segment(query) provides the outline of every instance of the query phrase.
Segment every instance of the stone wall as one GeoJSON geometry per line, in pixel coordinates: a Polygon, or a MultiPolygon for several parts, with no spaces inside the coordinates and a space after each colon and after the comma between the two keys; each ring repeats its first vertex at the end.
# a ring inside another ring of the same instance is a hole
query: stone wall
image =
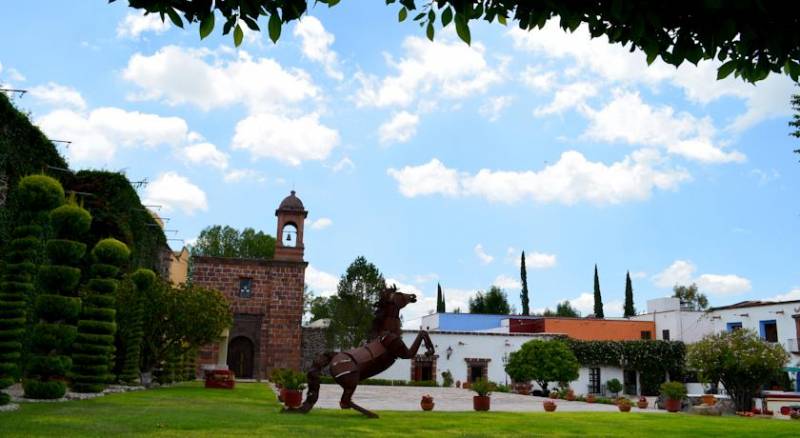
{"type": "MultiPolygon", "coordinates": [[[[320,328],[302,327],[302,344],[301,342],[302,353],[301,370],[305,372],[310,369],[313,361],[318,355],[329,350],[327,347],[325,328],[320,328]]],[[[327,368],[324,373],[327,374],[327,368]]]]}

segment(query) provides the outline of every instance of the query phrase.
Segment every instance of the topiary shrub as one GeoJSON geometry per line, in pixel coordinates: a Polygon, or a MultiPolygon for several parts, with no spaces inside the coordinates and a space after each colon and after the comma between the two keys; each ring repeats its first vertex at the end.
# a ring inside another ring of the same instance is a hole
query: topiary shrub
{"type": "Polygon", "coordinates": [[[117,360],[119,365],[119,381],[129,385],[138,385],[140,381],[140,368],[141,346],[143,334],[143,300],[155,283],[157,274],[148,269],[137,269],[118,290],[116,303],[119,332],[118,336],[120,348],[117,360]]]}
{"type": "Polygon", "coordinates": [[[104,239],[97,243],[91,253],[93,263],[91,267],[91,278],[82,299],[83,307],[78,325],[78,332],[72,352],[73,367],[71,372],[72,388],[75,392],[101,393],[113,379],[110,367],[114,346],[114,335],[116,331],[114,300],[118,282],[115,278],[119,270],[128,260],[130,253],[126,245],[115,239],[104,239]]]}
{"type": "Polygon", "coordinates": [[[31,339],[31,358],[25,372],[26,377],[23,382],[25,397],[39,399],[53,399],[63,397],[66,391],[66,380],[72,366],[72,359],[67,355],[76,338],[77,332],[76,321],[80,307],[80,299],[77,294],[81,271],[78,267],[85,252],[85,245],[79,241],[89,230],[91,215],[84,209],[74,204],[66,204],[56,208],[50,212],[50,223],[56,238],[47,242],[46,247],[48,262],[40,268],[39,275],[40,295],[36,297],[35,314],[38,321],[34,327],[31,339]]]}
{"type": "MultiPolygon", "coordinates": [[[[46,217],[45,213],[64,202],[64,192],[58,182],[46,176],[34,175],[21,179],[16,193],[20,199],[20,215],[27,223],[16,227],[12,235],[12,239],[6,247],[5,266],[0,284],[0,389],[10,386],[20,377],[21,371],[19,366],[22,350],[22,342],[26,326],[28,302],[34,291],[33,281],[37,268],[37,261],[41,246],[42,223],[46,217]]],[[[9,399],[5,394],[0,393],[0,405],[8,403],[9,399]]]]}

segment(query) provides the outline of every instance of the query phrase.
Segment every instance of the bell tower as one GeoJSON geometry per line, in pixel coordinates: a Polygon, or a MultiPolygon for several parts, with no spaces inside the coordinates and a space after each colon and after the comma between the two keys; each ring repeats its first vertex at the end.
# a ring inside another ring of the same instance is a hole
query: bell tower
{"type": "Polygon", "coordinates": [[[296,195],[293,189],[289,195],[282,201],[275,213],[277,220],[276,244],[274,258],[276,260],[302,262],[304,257],[304,246],[303,239],[304,221],[308,214],[301,200],[296,195]]]}

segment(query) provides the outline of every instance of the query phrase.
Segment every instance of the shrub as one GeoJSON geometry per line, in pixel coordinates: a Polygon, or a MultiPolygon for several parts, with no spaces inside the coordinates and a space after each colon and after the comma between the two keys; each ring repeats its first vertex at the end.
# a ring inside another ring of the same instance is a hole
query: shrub
{"type": "MultiPolygon", "coordinates": [[[[39,273],[39,279],[42,292],[37,298],[37,310],[36,317],[39,321],[34,328],[32,336],[31,361],[40,365],[40,367],[26,369],[25,396],[29,398],[61,398],[66,390],[65,382],[69,368],[58,364],[71,364],[68,352],[77,334],[77,329],[74,324],[74,306],[65,307],[59,312],[59,303],[77,300],[77,285],[80,274],[79,266],[83,255],[77,248],[86,246],[76,241],[88,232],[91,222],[91,217],[87,211],[76,205],[72,204],[55,208],[49,215],[55,237],[61,241],[74,241],[74,245],[63,244],[50,247],[73,247],[69,252],[74,258],[69,260],[49,258],[49,264],[41,266],[39,273]]],[[[59,256],[63,256],[65,251],[54,251],[59,256]]]]}
{"type": "Polygon", "coordinates": [[[614,378],[609,380],[606,383],[606,388],[612,393],[616,395],[622,390],[622,385],[621,383],[618,379],[614,378]]]}
{"type": "Polygon", "coordinates": [[[143,300],[149,295],[157,277],[154,272],[148,269],[138,269],[120,283],[117,289],[115,304],[117,309],[116,316],[118,327],[118,345],[117,368],[120,382],[130,385],[134,385],[140,383],[140,368],[141,346],[143,334],[143,300]]]}
{"type": "Polygon", "coordinates": [[[19,182],[16,194],[21,205],[26,209],[30,211],[49,211],[61,205],[65,202],[65,193],[60,183],[53,178],[43,175],[31,175],[23,178],[19,182]]]}
{"type": "Polygon", "coordinates": [[[684,398],[687,394],[686,387],[681,383],[676,381],[664,382],[660,387],[661,394],[668,399],[676,400],[680,400],[684,398]]]}
{"type": "Polygon", "coordinates": [[[295,370],[288,370],[281,376],[282,387],[289,390],[301,390],[305,389],[305,385],[307,381],[304,373],[293,371],[295,370]]]}
{"type": "Polygon", "coordinates": [[[471,383],[470,389],[477,393],[480,396],[489,396],[494,389],[495,385],[491,382],[483,378],[480,378],[471,383]]]}
{"type": "Polygon", "coordinates": [[[445,387],[452,387],[454,382],[454,380],[450,371],[451,370],[446,370],[441,373],[442,379],[442,386],[445,387]]]}
{"type": "Polygon", "coordinates": [[[578,379],[579,364],[576,357],[567,344],[560,340],[531,340],[522,345],[521,349],[511,353],[505,368],[509,376],[516,382],[525,382],[535,380],[545,393],[549,382],[568,382],[578,379]]]}

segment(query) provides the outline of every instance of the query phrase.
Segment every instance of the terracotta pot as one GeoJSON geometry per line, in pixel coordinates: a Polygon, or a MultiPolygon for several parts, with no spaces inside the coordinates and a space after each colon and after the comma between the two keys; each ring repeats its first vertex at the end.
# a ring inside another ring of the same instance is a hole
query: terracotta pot
{"type": "Polygon", "coordinates": [[[473,397],[473,406],[475,411],[490,411],[490,396],[483,396],[477,395],[473,397]]]}
{"type": "Polygon", "coordinates": [[[618,408],[620,411],[621,412],[630,412],[631,408],[631,405],[629,404],[617,404],[618,408]]]}
{"type": "Polygon", "coordinates": [[[590,394],[591,395],[586,396],[586,402],[589,403],[595,403],[596,399],[596,397],[595,396],[590,394]]]}
{"type": "Polygon", "coordinates": [[[421,408],[425,411],[429,411],[433,410],[435,404],[432,399],[426,400],[427,399],[422,399],[420,403],[421,408]]]}
{"type": "Polygon", "coordinates": [[[521,395],[530,395],[532,388],[532,384],[528,383],[515,383],[513,387],[514,387],[514,392],[521,395]]]}
{"type": "Polygon", "coordinates": [[[279,402],[284,402],[285,397],[285,389],[281,387],[278,387],[279,390],[278,395],[277,397],[279,402]]]}
{"type": "Polygon", "coordinates": [[[716,401],[716,399],[713,394],[705,394],[703,395],[702,396],[702,400],[704,404],[711,406],[715,405],[716,401]]]}
{"type": "Polygon", "coordinates": [[[549,398],[552,399],[558,399],[558,393],[556,392],[552,392],[549,394],[549,398]]]}
{"type": "Polygon", "coordinates": [[[553,402],[545,401],[543,404],[544,410],[547,412],[554,412],[557,408],[557,404],[553,402]]]}
{"type": "Polygon", "coordinates": [[[782,406],[780,409],[780,413],[783,415],[790,415],[791,411],[791,408],[788,406],[782,406]]]}
{"type": "Polygon", "coordinates": [[[287,408],[298,408],[302,403],[302,391],[297,390],[293,390],[283,389],[283,402],[287,408]]]}
{"type": "Polygon", "coordinates": [[[647,401],[638,401],[637,403],[637,407],[640,409],[647,409],[649,404],[647,401]]]}
{"type": "Polygon", "coordinates": [[[567,393],[565,397],[566,400],[569,401],[575,401],[577,397],[576,397],[574,393],[567,393]]]}
{"type": "Polygon", "coordinates": [[[462,384],[462,388],[465,389],[470,389],[471,385],[471,383],[469,382],[463,382],[462,384]]]}
{"type": "Polygon", "coordinates": [[[679,399],[666,399],[665,402],[665,407],[668,412],[677,412],[681,411],[681,400],[679,399]]]}

